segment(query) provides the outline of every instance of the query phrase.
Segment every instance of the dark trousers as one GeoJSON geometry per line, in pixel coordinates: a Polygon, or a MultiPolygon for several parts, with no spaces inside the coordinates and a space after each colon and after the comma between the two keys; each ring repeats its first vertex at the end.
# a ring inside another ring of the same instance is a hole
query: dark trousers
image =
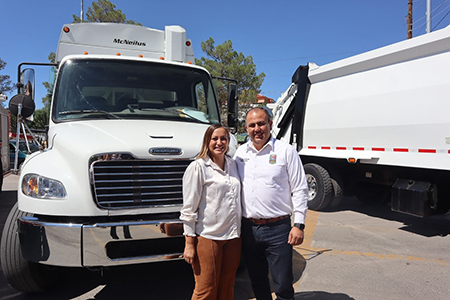
{"type": "Polygon", "coordinates": [[[288,238],[291,227],[291,219],[287,218],[274,223],[262,225],[257,225],[244,218],[242,221],[242,235],[243,253],[255,296],[259,300],[272,300],[270,285],[268,275],[270,269],[275,292],[278,300],[294,300],[292,260],[293,247],[288,242],[288,238]]]}

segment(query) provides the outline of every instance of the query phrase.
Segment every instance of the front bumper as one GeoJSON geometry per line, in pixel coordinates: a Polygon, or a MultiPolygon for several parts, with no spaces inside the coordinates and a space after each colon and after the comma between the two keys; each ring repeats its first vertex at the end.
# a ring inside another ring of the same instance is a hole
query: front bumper
{"type": "Polygon", "coordinates": [[[112,266],[154,262],[181,258],[184,250],[183,224],[178,219],[142,221],[130,221],[110,223],[96,223],[92,224],[51,222],[41,220],[35,217],[22,217],[18,219],[19,225],[19,235],[23,257],[28,261],[37,262],[48,265],[71,267],[89,267],[112,266]]]}

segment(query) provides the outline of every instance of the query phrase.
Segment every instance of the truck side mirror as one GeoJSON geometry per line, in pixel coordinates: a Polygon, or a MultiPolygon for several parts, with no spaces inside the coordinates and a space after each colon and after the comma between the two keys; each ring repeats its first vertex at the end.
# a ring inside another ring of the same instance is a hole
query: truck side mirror
{"type": "Polygon", "coordinates": [[[237,118],[238,108],[237,85],[236,84],[231,84],[229,85],[228,104],[228,116],[227,120],[228,124],[228,127],[233,128],[235,132],[237,129],[238,122],[237,118]]]}
{"type": "Polygon", "coordinates": [[[35,108],[35,103],[31,97],[27,95],[23,94],[19,94],[12,97],[9,103],[9,109],[11,113],[15,116],[16,116],[20,113],[20,114],[23,118],[27,118],[31,116],[34,112],[35,108]],[[19,112],[19,104],[21,108],[19,112]]]}
{"type": "Polygon", "coordinates": [[[20,74],[20,83],[18,83],[18,92],[19,94],[23,94],[29,96],[34,101],[35,80],[35,74],[34,69],[28,68],[23,70],[20,74]]]}

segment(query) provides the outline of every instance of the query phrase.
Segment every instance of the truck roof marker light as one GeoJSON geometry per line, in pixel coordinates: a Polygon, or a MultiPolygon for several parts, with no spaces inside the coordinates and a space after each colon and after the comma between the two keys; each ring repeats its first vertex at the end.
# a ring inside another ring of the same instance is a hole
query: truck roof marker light
{"type": "Polygon", "coordinates": [[[65,33],[69,33],[70,32],[70,28],[66,26],[63,28],[63,30],[65,33]]]}
{"type": "Polygon", "coordinates": [[[191,46],[191,41],[186,41],[186,46],[191,46]]]}
{"type": "Polygon", "coordinates": [[[161,56],[161,57],[158,58],[161,60],[165,60],[165,58],[161,56]]]}
{"type": "Polygon", "coordinates": [[[187,61],[187,64],[192,64],[192,62],[191,61],[187,61]]]}
{"type": "Polygon", "coordinates": [[[141,54],[139,54],[138,57],[143,58],[143,55],[141,54]]]}
{"type": "Polygon", "coordinates": [[[88,55],[88,52],[86,51],[83,52],[84,55],[88,55]]]}
{"type": "Polygon", "coordinates": [[[116,53],[117,56],[121,56],[121,53],[119,52],[116,53]]]}
{"type": "Polygon", "coordinates": [[[358,161],[356,160],[358,159],[351,157],[347,159],[348,163],[350,163],[354,164],[358,161]]]}

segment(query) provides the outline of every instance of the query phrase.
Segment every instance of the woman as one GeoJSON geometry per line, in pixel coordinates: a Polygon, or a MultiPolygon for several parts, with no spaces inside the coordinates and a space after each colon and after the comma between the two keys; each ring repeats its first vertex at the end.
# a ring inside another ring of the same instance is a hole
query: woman
{"type": "Polygon", "coordinates": [[[215,124],[206,129],[200,153],[197,159],[188,166],[183,178],[183,205],[180,218],[184,224],[185,245],[184,258],[193,268],[195,280],[195,288],[191,299],[224,299],[233,300],[235,275],[240,259],[241,246],[240,231],[241,212],[239,175],[234,160],[226,156],[230,140],[229,129],[220,124],[215,124]]]}

